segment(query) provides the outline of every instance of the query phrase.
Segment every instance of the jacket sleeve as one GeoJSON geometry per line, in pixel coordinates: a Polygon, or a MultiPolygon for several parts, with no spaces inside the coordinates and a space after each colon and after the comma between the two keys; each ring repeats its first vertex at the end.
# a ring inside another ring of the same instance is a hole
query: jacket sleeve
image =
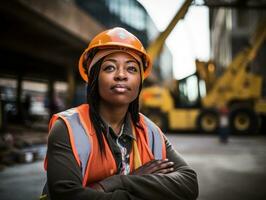
{"type": "Polygon", "coordinates": [[[48,141],[47,160],[47,174],[48,186],[50,194],[52,200],[89,200],[87,199],[94,200],[92,199],[111,200],[121,199],[130,200],[141,200],[141,198],[135,196],[129,192],[125,189],[118,189],[113,191],[107,192],[99,192],[94,190],[90,188],[84,188],[82,185],[82,174],[80,169],[73,155],[66,126],[62,120],[57,120],[54,125],[49,135],[48,141]]]}
{"type": "Polygon", "coordinates": [[[144,199],[151,200],[158,200],[162,199],[175,200],[195,200],[198,196],[198,185],[197,176],[195,172],[192,168],[188,166],[181,156],[175,151],[170,143],[165,136],[165,140],[167,151],[167,157],[170,161],[174,162],[174,172],[166,174],[160,174],[136,175],[117,175],[106,179],[100,182],[100,183],[108,193],[110,191],[115,191],[118,189],[125,189],[131,193],[136,195],[144,199]]]}

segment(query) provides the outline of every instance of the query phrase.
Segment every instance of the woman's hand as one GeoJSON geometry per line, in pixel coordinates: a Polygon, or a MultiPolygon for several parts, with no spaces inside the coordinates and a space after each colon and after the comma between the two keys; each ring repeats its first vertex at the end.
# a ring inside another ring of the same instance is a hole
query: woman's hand
{"type": "Polygon", "coordinates": [[[143,165],[132,172],[131,175],[136,175],[153,174],[157,174],[159,173],[166,174],[171,172],[174,171],[173,165],[175,164],[173,162],[169,162],[168,159],[164,159],[166,160],[152,160],[149,162],[143,165]]]}

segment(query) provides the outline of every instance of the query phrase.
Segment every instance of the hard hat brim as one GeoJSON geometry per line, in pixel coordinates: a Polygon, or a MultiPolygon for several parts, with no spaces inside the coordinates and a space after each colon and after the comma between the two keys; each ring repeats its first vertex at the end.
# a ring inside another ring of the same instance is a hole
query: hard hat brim
{"type": "MultiPolygon", "coordinates": [[[[82,78],[85,82],[88,82],[88,78],[86,70],[87,66],[85,68],[84,63],[85,59],[85,55],[90,53],[93,49],[97,48],[102,49],[100,48],[107,49],[117,49],[118,51],[122,51],[126,49],[132,50],[141,56],[143,56],[146,63],[143,63],[144,69],[143,79],[147,78],[149,75],[151,71],[152,67],[151,61],[149,56],[147,53],[139,51],[138,49],[135,49],[130,46],[125,44],[126,45],[121,46],[121,43],[112,42],[107,45],[98,45],[94,47],[92,46],[84,50],[79,59],[79,64],[78,62],[79,68],[79,72],[82,78]]],[[[128,52],[126,51],[125,51],[126,53],[128,52]]]]}

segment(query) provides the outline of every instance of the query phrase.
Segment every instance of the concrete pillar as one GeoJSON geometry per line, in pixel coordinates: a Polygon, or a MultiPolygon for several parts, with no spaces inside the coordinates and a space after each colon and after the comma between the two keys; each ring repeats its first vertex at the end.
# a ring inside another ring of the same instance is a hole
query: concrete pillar
{"type": "Polygon", "coordinates": [[[54,79],[50,79],[48,82],[48,106],[50,118],[51,118],[53,114],[57,112],[56,107],[55,96],[54,85],[54,81],[55,83],[54,79]]]}
{"type": "Polygon", "coordinates": [[[23,106],[21,101],[22,89],[22,75],[23,74],[19,73],[17,79],[16,97],[16,101],[17,115],[16,117],[19,122],[22,122],[23,118],[23,113],[21,112],[23,112],[22,108],[23,110],[22,106],[23,106]]]}
{"type": "Polygon", "coordinates": [[[68,94],[66,103],[66,107],[68,108],[72,106],[72,103],[74,98],[76,86],[75,78],[74,77],[75,75],[73,67],[68,67],[67,70],[67,76],[68,90],[68,94]]]}

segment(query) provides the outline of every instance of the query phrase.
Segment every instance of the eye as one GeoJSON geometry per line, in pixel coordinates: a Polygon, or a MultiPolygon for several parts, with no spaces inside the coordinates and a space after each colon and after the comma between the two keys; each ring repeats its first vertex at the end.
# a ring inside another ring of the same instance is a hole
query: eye
{"type": "Polygon", "coordinates": [[[115,70],[115,66],[108,64],[110,65],[107,65],[103,67],[103,71],[110,72],[114,71],[115,70]]]}
{"type": "Polygon", "coordinates": [[[128,66],[127,70],[131,73],[135,73],[138,72],[138,67],[133,65],[132,66],[128,66]]]}

